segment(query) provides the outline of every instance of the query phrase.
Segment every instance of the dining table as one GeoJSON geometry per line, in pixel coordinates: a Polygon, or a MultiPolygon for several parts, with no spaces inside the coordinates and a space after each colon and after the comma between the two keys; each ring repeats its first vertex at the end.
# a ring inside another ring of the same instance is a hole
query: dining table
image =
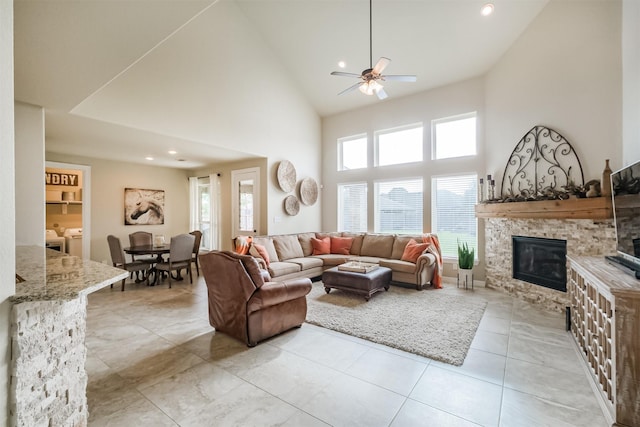
{"type": "MultiPolygon", "coordinates": [[[[156,260],[154,264],[152,264],[149,273],[154,275],[153,281],[150,280],[150,286],[154,285],[158,282],[159,276],[155,264],[164,262],[163,255],[170,253],[170,244],[166,244],[156,245],[153,244],[149,245],[141,245],[126,247],[123,249],[125,253],[132,255],[156,255],[156,260]]],[[[183,280],[179,271],[176,280],[183,280]]]]}

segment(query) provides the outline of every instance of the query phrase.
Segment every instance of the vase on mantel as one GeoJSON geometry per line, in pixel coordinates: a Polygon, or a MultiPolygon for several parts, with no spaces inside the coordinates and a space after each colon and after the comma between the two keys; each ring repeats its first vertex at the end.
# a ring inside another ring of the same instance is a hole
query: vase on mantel
{"type": "Polygon", "coordinates": [[[611,196],[611,175],[612,171],[609,164],[609,159],[606,159],[605,169],[603,170],[601,188],[601,195],[605,197],[611,196]]]}

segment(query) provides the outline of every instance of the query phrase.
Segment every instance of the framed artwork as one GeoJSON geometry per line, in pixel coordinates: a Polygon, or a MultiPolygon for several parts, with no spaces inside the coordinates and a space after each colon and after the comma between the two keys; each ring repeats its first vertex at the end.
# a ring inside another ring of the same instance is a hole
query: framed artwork
{"type": "Polygon", "coordinates": [[[124,197],[124,225],[159,225],[164,224],[164,214],[165,194],[164,190],[156,190],[133,188],[125,188],[124,197]]]}

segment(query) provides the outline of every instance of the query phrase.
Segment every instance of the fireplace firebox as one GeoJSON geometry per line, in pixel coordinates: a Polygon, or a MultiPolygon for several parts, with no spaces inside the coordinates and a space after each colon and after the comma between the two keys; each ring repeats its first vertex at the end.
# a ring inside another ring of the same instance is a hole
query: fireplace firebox
{"type": "Polygon", "coordinates": [[[513,259],[513,278],[521,280],[563,292],[567,291],[566,284],[567,278],[566,255],[566,240],[553,239],[518,236],[512,236],[513,259]]]}

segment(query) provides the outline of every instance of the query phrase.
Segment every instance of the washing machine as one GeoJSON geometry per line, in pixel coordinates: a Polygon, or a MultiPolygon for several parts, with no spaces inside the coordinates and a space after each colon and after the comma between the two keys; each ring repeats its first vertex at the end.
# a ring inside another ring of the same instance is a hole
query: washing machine
{"type": "Polygon", "coordinates": [[[65,241],[66,251],[69,255],[76,256],[82,258],[82,249],[83,243],[82,236],[82,228],[67,228],[63,234],[65,241]]]}
{"type": "Polygon", "coordinates": [[[62,252],[66,252],[66,247],[65,243],[66,241],[65,237],[60,237],[55,230],[51,229],[47,229],[45,237],[45,248],[56,250],[62,252]]]}

